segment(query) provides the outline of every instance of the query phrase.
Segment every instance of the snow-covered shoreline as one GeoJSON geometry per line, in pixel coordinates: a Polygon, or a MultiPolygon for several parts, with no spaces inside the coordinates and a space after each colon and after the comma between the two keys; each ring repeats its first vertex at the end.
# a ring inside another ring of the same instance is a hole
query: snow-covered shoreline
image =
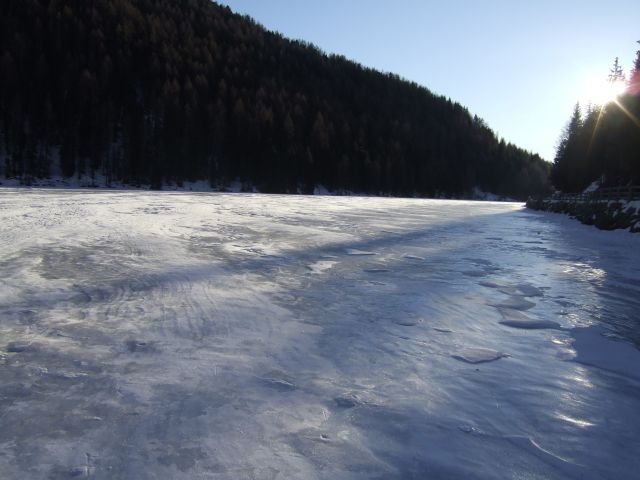
{"type": "Polygon", "coordinates": [[[380,198],[207,193],[0,188],[0,419],[0,478],[255,478],[330,479],[409,478],[633,478],[640,467],[637,413],[640,409],[640,335],[636,318],[640,307],[640,238],[625,232],[603,232],[552,214],[527,210],[517,203],[380,198]]]}
{"type": "Polygon", "coordinates": [[[623,229],[635,233],[640,233],[640,200],[629,201],[624,199],[614,200],[609,199],[584,201],[566,200],[559,198],[550,197],[543,199],[530,199],[527,203],[528,208],[558,213],[567,214],[588,225],[593,225],[600,229],[607,230],[623,229]]]}
{"type": "MultiPolygon", "coordinates": [[[[0,175],[0,188],[21,188],[28,189],[32,188],[97,190],[116,191],[155,191],[178,192],[213,193],[270,193],[261,191],[255,186],[239,180],[212,185],[207,180],[185,181],[180,184],[172,183],[165,183],[158,189],[152,188],[151,184],[135,184],[113,181],[109,182],[104,176],[86,176],[69,178],[60,176],[53,176],[49,178],[34,178],[27,182],[22,179],[4,177],[0,175]]],[[[301,186],[295,192],[279,193],[294,195],[339,196],[374,197],[394,198],[398,196],[381,192],[376,194],[346,190],[330,190],[321,184],[306,192],[301,186]]],[[[475,200],[482,201],[517,202],[513,198],[484,191],[477,187],[463,195],[454,198],[443,194],[435,196],[442,199],[475,200]]],[[[417,194],[400,197],[398,198],[425,198],[417,194]]]]}

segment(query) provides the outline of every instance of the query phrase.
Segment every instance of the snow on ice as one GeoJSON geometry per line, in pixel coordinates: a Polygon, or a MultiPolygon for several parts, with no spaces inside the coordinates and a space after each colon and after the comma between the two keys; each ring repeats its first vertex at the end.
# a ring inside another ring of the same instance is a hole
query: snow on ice
{"type": "Polygon", "coordinates": [[[469,478],[496,479],[635,478],[640,468],[640,319],[640,237],[624,232],[602,232],[557,215],[524,210],[521,204],[462,201],[173,192],[48,190],[3,188],[0,197],[0,478],[344,479],[469,478]]]}

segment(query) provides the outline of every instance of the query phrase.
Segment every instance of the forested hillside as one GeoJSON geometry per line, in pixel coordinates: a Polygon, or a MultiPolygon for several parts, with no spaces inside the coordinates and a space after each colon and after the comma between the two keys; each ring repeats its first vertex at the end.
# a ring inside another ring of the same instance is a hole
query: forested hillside
{"type": "Polygon", "coordinates": [[[154,187],[204,178],[217,185],[237,178],[264,191],[307,191],[320,184],[332,189],[404,195],[463,195],[475,187],[496,193],[521,198],[547,189],[548,166],[538,156],[498,139],[489,127],[462,106],[396,76],[367,69],[340,56],[326,55],[310,44],[288,39],[207,0],[2,0],[0,8],[0,175],[28,180],[32,177],[102,175],[110,182],[149,183],[154,187]]]}
{"type": "Polygon", "coordinates": [[[576,105],[559,143],[552,171],[552,179],[555,187],[565,192],[580,192],[596,180],[607,186],[640,185],[640,49],[627,81],[617,58],[609,76],[609,82],[624,84],[624,92],[614,100],[604,105],[589,105],[584,112],[579,104],[576,105]]]}

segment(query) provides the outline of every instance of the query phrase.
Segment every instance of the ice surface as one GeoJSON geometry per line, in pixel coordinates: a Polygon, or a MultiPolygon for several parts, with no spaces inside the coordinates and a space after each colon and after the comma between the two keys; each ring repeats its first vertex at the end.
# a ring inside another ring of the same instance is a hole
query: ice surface
{"type": "Polygon", "coordinates": [[[562,329],[561,325],[557,322],[550,320],[535,318],[533,318],[522,312],[516,309],[500,307],[498,310],[502,317],[501,324],[515,328],[530,329],[562,329]]]}
{"type": "Polygon", "coordinates": [[[454,358],[471,364],[484,363],[494,361],[509,355],[492,349],[474,347],[466,347],[460,349],[451,356],[454,358]]]}
{"type": "Polygon", "coordinates": [[[602,335],[607,332],[597,325],[585,328],[577,328],[570,331],[573,338],[572,346],[575,351],[575,361],[586,365],[593,366],[625,376],[640,380],[640,350],[625,342],[611,340],[602,335]]]}
{"type": "Polygon", "coordinates": [[[503,325],[508,326],[515,328],[527,329],[531,330],[538,329],[562,329],[561,325],[557,322],[551,321],[550,320],[534,319],[530,318],[526,319],[505,318],[498,323],[503,325]]]}
{"type": "Polygon", "coordinates": [[[433,327],[433,331],[434,330],[441,333],[450,333],[454,332],[452,330],[447,328],[433,327]]]}
{"type": "Polygon", "coordinates": [[[356,249],[353,249],[349,248],[351,249],[346,249],[346,254],[352,256],[369,256],[376,255],[376,253],[374,252],[360,250],[356,249]]]}
{"type": "Polygon", "coordinates": [[[423,319],[417,318],[406,318],[404,319],[400,319],[395,322],[398,325],[411,327],[409,326],[415,326],[423,322],[423,319]]]}
{"type": "Polygon", "coordinates": [[[411,260],[415,260],[424,261],[425,259],[426,258],[422,257],[416,255],[406,254],[402,257],[411,260]]]}
{"type": "Polygon", "coordinates": [[[491,303],[490,305],[495,307],[499,309],[526,310],[530,309],[536,305],[535,303],[527,300],[522,296],[513,295],[507,299],[501,302],[497,303],[491,303]]]}
{"type": "Polygon", "coordinates": [[[535,319],[504,319],[500,321],[500,324],[508,326],[515,328],[528,329],[532,330],[535,329],[560,329],[562,328],[559,323],[547,320],[535,319]]]}
{"type": "Polygon", "coordinates": [[[332,268],[337,262],[328,260],[321,260],[309,265],[307,267],[312,273],[316,274],[320,274],[332,268]]]}
{"type": "Polygon", "coordinates": [[[523,210],[522,204],[353,197],[320,197],[207,193],[14,189],[0,188],[0,478],[193,479],[356,479],[457,478],[496,479],[635,478],[640,468],[640,401],[638,312],[640,308],[640,237],[624,232],[602,232],[558,215],[523,210]]]}

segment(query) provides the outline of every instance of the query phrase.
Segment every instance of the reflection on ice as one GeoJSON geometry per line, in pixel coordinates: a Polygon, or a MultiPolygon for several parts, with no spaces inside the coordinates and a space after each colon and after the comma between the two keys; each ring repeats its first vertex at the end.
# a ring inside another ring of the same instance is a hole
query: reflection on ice
{"type": "MultiPolygon", "coordinates": [[[[570,380],[578,383],[584,387],[593,389],[594,385],[590,379],[589,381],[589,372],[585,366],[579,365],[575,365],[573,373],[568,376],[570,380]]],[[[573,352],[575,356],[575,349],[573,352]]]]}
{"type": "Polygon", "coordinates": [[[590,265],[585,263],[576,263],[574,264],[570,264],[565,266],[563,273],[569,275],[579,278],[581,280],[596,282],[603,281],[607,275],[605,270],[590,265]]]}
{"type": "Polygon", "coordinates": [[[595,424],[585,420],[578,419],[556,412],[556,418],[562,420],[571,424],[582,428],[591,427],[595,426],[595,424]]]}

